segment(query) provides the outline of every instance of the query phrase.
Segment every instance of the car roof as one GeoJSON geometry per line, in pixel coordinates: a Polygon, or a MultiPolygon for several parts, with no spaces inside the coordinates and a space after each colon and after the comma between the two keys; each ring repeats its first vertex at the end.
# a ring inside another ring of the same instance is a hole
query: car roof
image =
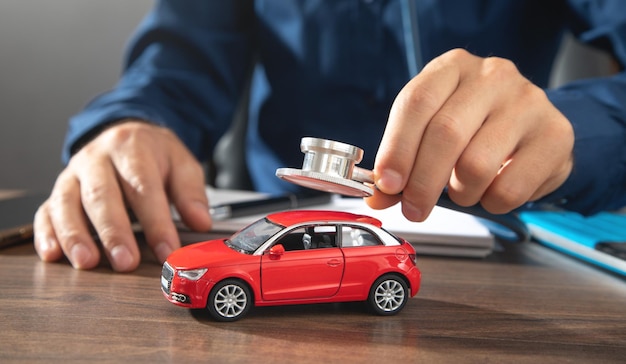
{"type": "Polygon", "coordinates": [[[381,221],[375,218],[364,215],[350,213],[348,212],[320,210],[292,210],[282,212],[274,213],[267,215],[267,219],[280,225],[287,226],[291,226],[295,224],[310,222],[318,222],[322,223],[329,222],[357,222],[370,224],[380,228],[382,225],[381,221]]]}

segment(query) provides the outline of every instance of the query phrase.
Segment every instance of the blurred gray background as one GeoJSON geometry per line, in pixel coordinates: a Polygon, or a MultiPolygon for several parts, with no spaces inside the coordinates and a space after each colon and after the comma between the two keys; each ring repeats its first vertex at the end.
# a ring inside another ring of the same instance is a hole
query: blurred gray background
{"type": "Polygon", "coordinates": [[[68,118],[93,97],[114,85],[120,71],[122,57],[128,37],[152,4],[152,0],[0,0],[0,114],[2,119],[0,129],[0,189],[23,189],[35,191],[49,191],[62,167],[60,153],[68,118]]]}
{"type": "MultiPolygon", "coordinates": [[[[93,97],[113,86],[120,71],[121,60],[128,37],[154,1],[152,0],[0,0],[0,112],[3,119],[0,128],[0,189],[24,189],[32,191],[49,191],[61,167],[60,153],[68,118],[93,97]]],[[[570,39],[565,43],[552,84],[557,85],[570,79],[605,74],[608,66],[606,57],[583,49],[570,39]]]]}

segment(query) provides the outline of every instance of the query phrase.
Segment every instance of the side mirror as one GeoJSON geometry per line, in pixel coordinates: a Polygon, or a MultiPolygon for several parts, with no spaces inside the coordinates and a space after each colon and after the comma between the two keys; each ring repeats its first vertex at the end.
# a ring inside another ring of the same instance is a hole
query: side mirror
{"type": "Polygon", "coordinates": [[[285,252],[284,246],[281,244],[276,244],[270,248],[269,253],[271,259],[279,259],[285,252]]]}

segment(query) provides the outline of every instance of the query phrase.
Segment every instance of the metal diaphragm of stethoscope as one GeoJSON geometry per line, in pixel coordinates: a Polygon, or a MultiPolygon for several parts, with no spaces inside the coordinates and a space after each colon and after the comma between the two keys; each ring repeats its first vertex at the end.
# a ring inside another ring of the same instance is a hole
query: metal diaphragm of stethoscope
{"type": "MultiPolygon", "coordinates": [[[[362,159],[364,153],[362,149],[352,145],[336,141],[310,137],[303,137],[300,142],[301,151],[305,154],[302,169],[290,168],[280,168],[276,170],[276,176],[282,179],[301,186],[326,192],[355,197],[364,197],[373,196],[375,187],[373,176],[373,172],[356,166],[362,159]]],[[[465,207],[455,204],[449,197],[445,189],[438,199],[437,205],[443,207],[472,215],[487,220],[487,224],[493,234],[505,240],[524,241],[528,239],[528,232],[526,226],[513,214],[496,215],[488,212],[478,204],[473,206],[465,207]]]]}
{"type": "Polygon", "coordinates": [[[355,146],[331,140],[308,137],[301,139],[301,151],[305,154],[302,169],[286,168],[277,168],[276,175],[280,178],[302,186],[327,192],[356,197],[367,197],[373,195],[373,172],[354,166],[362,160],[363,150],[355,146]]]}

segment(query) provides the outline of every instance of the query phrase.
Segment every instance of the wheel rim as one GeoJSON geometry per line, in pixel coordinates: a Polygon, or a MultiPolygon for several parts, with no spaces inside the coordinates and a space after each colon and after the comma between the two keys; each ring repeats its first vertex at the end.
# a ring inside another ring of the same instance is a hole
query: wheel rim
{"type": "Polygon", "coordinates": [[[237,285],[231,284],[223,287],[216,293],[214,301],[214,308],[221,316],[229,318],[237,317],[239,315],[245,310],[248,300],[246,293],[243,288],[237,285]]]}
{"type": "Polygon", "coordinates": [[[395,280],[385,280],[378,286],[375,292],[375,301],[378,308],[385,312],[391,312],[396,310],[400,308],[404,302],[405,296],[405,291],[401,283],[395,280]]]}

